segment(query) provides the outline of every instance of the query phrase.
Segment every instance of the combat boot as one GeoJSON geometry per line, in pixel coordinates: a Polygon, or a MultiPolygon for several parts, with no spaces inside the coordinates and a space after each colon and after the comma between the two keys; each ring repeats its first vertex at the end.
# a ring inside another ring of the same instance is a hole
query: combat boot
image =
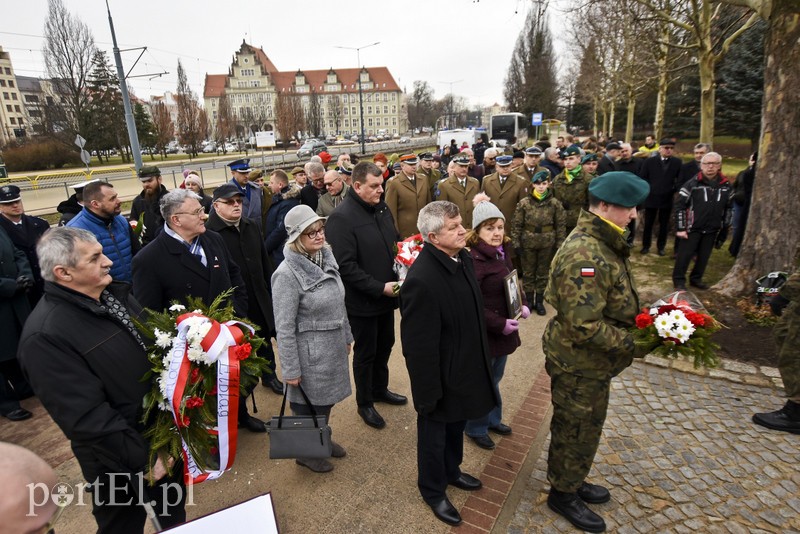
{"type": "Polygon", "coordinates": [[[800,404],[789,400],[782,409],[772,412],[754,414],[752,418],[754,423],[775,430],[787,432],[794,434],[800,434],[800,404]]]}
{"type": "Polygon", "coordinates": [[[528,292],[524,295],[526,295],[527,303],[529,307],[532,307],[534,303],[534,299],[535,293],[533,292],[528,292]]]}
{"type": "Polygon", "coordinates": [[[537,292],[535,299],[535,309],[538,315],[543,316],[547,313],[543,303],[543,295],[541,292],[537,292]]]}
{"type": "Polygon", "coordinates": [[[577,493],[567,493],[551,488],[547,501],[548,505],[552,510],[561,515],[576,527],[585,531],[596,533],[603,532],[607,529],[605,523],[602,518],[587,507],[583,500],[579,497],[577,493]]]}

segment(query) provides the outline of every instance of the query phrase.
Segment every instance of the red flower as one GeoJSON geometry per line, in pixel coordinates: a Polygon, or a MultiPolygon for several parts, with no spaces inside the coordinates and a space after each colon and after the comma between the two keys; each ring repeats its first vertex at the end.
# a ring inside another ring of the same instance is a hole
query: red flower
{"type": "Polygon", "coordinates": [[[188,399],[187,399],[185,404],[187,409],[191,409],[199,407],[204,405],[204,401],[201,397],[193,396],[188,399]]]}
{"type": "Polygon", "coordinates": [[[652,316],[648,313],[644,312],[636,316],[635,320],[637,328],[642,329],[646,328],[650,326],[654,323],[652,316]]]}
{"type": "Polygon", "coordinates": [[[234,347],[234,354],[239,361],[243,360],[249,357],[252,350],[251,344],[247,343],[234,347]]]}
{"type": "Polygon", "coordinates": [[[194,367],[191,372],[190,379],[191,383],[194,384],[198,382],[203,378],[200,372],[198,367],[194,367]]]}
{"type": "Polygon", "coordinates": [[[218,456],[219,454],[219,449],[215,446],[211,446],[209,450],[209,453],[213,456],[218,456]]]}
{"type": "Polygon", "coordinates": [[[686,312],[686,318],[696,327],[704,327],[706,323],[706,316],[693,312],[686,312]]]}
{"type": "Polygon", "coordinates": [[[183,415],[178,418],[177,425],[180,427],[188,427],[190,423],[190,419],[187,415],[183,415]]]}

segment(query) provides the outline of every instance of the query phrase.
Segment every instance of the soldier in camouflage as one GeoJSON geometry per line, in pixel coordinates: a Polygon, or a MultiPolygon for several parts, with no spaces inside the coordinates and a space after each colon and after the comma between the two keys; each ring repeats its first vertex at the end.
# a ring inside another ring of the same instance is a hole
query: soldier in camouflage
{"type": "Polygon", "coordinates": [[[580,149],[575,145],[567,147],[563,152],[564,168],[553,180],[551,188],[554,197],[560,201],[567,212],[566,220],[567,234],[576,226],[581,209],[588,209],[588,187],[592,177],[580,166],[581,156],[580,149]]]}
{"type": "Polygon", "coordinates": [[[511,240],[519,258],[523,276],[523,287],[529,303],[533,302],[538,315],[546,315],[543,301],[550,265],[556,250],[566,237],[565,224],[566,213],[560,202],[549,192],[550,174],[546,169],[536,173],[532,179],[533,189],[529,195],[518,203],[511,224],[511,240]]]}
{"type": "Polygon", "coordinates": [[[652,347],[637,347],[630,331],[640,307],[628,257],[630,250],[624,236],[624,230],[629,221],[636,218],[636,206],[648,196],[650,186],[631,173],[613,171],[597,178],[589,185],[589,211],[581,211],[577,224],[557,252],[552,263],[546,299],[556,309],[556,316],[549,321],[543,336],[543,347],[546,358],[546,369],[551,378],[551,396],[553,408],[547,478],[552,483],[547,505],[577,527],[590,532],[604,532],[605,521],[584,503],[603,503],[611,499],[607,488],[585,482],[597,450],[607,412],[611,379],[631,364],[632,358],[644,356],[652,347]]]}
{"type": "MultiPolygon", "coordinates": [[[[778,354],[778,368],[784,385],[787,401],[783,408],[773,412],[754,414],[753,421],[757,424],[772,429],[800,435],[800,262],[795,261],[796,270],[781,288],[779,294],[771,299],[770,304],[774,313],[781,317],[773,329],[773,336],[776,342],[778,354]]],[[[800,259],[799,250],[797,259],[800,259]]]]}

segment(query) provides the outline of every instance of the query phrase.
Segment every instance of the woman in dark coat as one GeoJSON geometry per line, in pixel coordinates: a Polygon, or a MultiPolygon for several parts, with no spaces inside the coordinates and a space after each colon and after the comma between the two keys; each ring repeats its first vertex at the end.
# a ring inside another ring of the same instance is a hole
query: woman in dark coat
{"type": "MultiPolygon", "coordinates": [[[[496,445],[488,434],[489,430],[501,435],[509,435],[513,430],[502,422],[502,401],[499,389],[499,383],[503,375],[508,355],[514,352],[521,343],[518,332],[519,324],[513,317],[509,317],[505,296],[504,279],[513,269],[508,247],[510,240],[504,233],[505,219],[501,211],[489,201],[488,195],[480,194],[474,198],[475,208],[473,214],[473,229],[466,238],[475,267],[475,275],[482,293],[484,305],[484,314],[492,366],[492,378],[498,403],[486,416],[468,421],[464,433],[483,449],[493,449],[496,445]]],[[[530,314],[529,307],[522,305],[522,318],[527,318],[530,314]]]]}

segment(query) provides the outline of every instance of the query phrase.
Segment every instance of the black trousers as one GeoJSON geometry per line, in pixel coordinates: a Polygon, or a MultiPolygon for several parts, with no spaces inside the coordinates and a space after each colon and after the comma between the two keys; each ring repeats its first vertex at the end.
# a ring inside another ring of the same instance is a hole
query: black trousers
{"type": "Polygon", "coordinates": [[[692,231],[688,233],[688,239],[681,239],[678,248],[676,261],[672,276],[674,285],[685,285],[686,281],[686,272],[693,257],[696,255],[696,260],[689,277],[690,283],[695,284],[701,282],[715,243],[717,235],[717,232],[707,233],[702,233],[698,231],[692,231]]]}
{"type": "Polygon", "coordinates": [[[22,373],[17,358],[0,362],[0,414],[5,415],[21,408],[19,401],[33,396],[34,392],[22,373]]]}
{"type": "Polygon", "coordinates": [[[395,339],[394,328],[394,313],[392,309],[380,315],[370,317],[348,316],[354,340],[353,373],[356,390],[356,402],[359,407],[372,405],[375,397],[381,395],[387,390],[389,377],[388,362],[395,339]]]}
{"type": "Polygon", "coordinates": [[[667,238],[670,226],[670,219],[672,212],[672,206],[659,208],[645,208],[645,218],[642,242],[642,249],[649,249],[651,245],[653,231],[656,219],[658,220],[659,228],[657,236],[657,250],[664,250],[666,246],[667,238]]]}
{"type": "Polygon", "coordinates": [[[463,432],[467,421],[447,422],[436,421],[418,414],[417,423],[418,438],[417,443],[418,477],[418,486],[423,500],[429,505],[435,505],[446,497],[446,489],[449,482],[457,479],[461,474],[460,465],[463,459],[463,432]]]}

